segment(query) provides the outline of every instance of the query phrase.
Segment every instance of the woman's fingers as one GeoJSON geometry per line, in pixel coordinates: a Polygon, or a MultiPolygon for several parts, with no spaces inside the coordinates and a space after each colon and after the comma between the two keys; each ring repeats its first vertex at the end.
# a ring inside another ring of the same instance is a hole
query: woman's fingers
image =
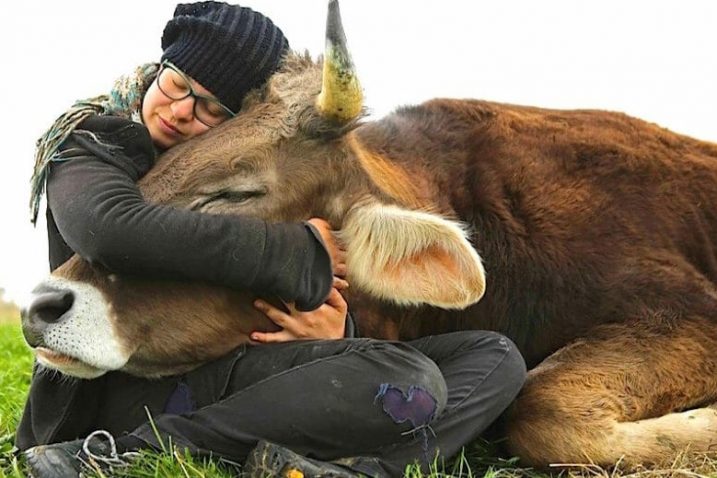
{"type": "Polygon", "coordinates": [[[292,319],[291,315],[288,314],[282,310],[262,300],[258,299],[254,303],[255,308],[256,308],[265,314],[269,319],[280,327],[285,328],[286,326],[292,319]]]}
{"type": "MultiPolygon", "coordinates": [[[[284,342],[292,340],[309,339],[335,339],[342,338],[345,333],[345,325],[348,306],[337,287],[333,287],[325,303],[315,310],[306,312],[297,311],[293,304],[286,304],[289,309],[288,313],[260,299],[255,300],[253,305],[283,330],[275,332],[264,332],[256,331],[252,332],[250,338],[257,343],[267,343],[284,342]]],[[[335,282],[342,286],[349,286],[343,279],[336,278],[335,282]]]]}
{"type": "Polygon", "coordinates": [[[334,289],[342,290],[349,289],[349,282],[339,277],[334,276],[333,283],[332,285],[334,289]]]}
{"type": "Polygon", "coordinates": [[[348,307],[347,303],[343,297],[340,293],[337,288],[332,288],[330,293],[325,304],[337,310],[345,315],[345,313],[348,307]]]}
{"type": "Polygon", "coordinates": [[[272,343],[277,343],[291,341],[296,339],[294,336],[285,330],[274,332],[253,332],[250,337],[252,341],[263,344],[272,343]]]}
{"type": "Polygon", "coordinates": [[[347,272],[345,261],[346,261],[346,253],[334,234],[330,225],[326,220],[319,218],[313,218],[306,221],[313,226],[319,234],[331,259],[334,275],[345,276],[347,272]]]}

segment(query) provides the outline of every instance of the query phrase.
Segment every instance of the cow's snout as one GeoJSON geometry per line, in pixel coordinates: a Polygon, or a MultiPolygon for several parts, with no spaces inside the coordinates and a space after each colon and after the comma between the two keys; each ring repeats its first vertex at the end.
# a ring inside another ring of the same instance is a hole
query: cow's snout
{"type": "Polygon", "coordinates": [[[52,324],[58,322],[66,312],[70,310],[75,300],[73,291],[67,290],[50,290],[34,294],[32,300],[27,309],[23,311],[29,320],[43,323],[52,324]]]}
{"type": "Polygon", "coordinates": [[[54,324],[60,322],[68,311],[71,309],[75,301],[74,293],[69,290],[46,289],[35,291],[30,302],[27,307],[23,308],[21,312],[23,333],[29,345],[35,347],[43,345],[43,334],[48,325],[54,324]]]}

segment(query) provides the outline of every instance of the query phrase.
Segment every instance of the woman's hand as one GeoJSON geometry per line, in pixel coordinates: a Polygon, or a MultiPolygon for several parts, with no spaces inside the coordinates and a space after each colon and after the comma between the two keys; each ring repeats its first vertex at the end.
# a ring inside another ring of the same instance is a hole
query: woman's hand
{"type": "Polygon", "coordinates": [[[334,275],[340,277],[346,277],[347,270],[346,267],[346,253],[342,246],[337,240],[330,225],[326,220],[319,218],[313,218],[307,221],[307,222],[314,226],[318,231],[330,256],[334,275]]]}
{"type": "Polygon", "coordinates": [[[339,339],[344,337],[348,305],[338,290],[347,288],[348,284],[345,280],[335,277],[332,289],[326,302],[313,311],[305,312],[297,311],[293,304],[287,304],[290,313],[285,312],[262,300],[256,300],[253,305],[283,330],[276,332],[254,332],[250,335],[252,340],[258,343],[274,343],[305,339],[339,339]]]}

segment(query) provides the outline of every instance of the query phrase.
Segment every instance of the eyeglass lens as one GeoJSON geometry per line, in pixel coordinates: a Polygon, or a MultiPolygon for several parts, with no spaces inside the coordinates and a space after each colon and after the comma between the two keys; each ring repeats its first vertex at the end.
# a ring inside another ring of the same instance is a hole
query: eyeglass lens
{"type": "Polygon", "coordinates": [[[231,116],[229,112],[216,100],[201,96],[195,93],[185,77],[170,67],[164,65],[160,72],[157,81],[158,86],[162,93],[171,99],[176,100],[180,100],[192,95],[194,99],[194,116],[203,123],[209,126],[215,126],[223,122],[231,116]]]}

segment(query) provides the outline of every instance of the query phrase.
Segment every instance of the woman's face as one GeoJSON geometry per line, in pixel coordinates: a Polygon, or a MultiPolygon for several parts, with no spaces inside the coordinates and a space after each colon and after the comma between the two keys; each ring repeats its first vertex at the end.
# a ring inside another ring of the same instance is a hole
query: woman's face
{"type": "MultiPolygon", "coordinates": [[[[190,95],[178,100],[172,99],[161,90],[156,79],[148,89],[143,100],[142,109],[142,118],[156,146],[164,150],[168,149],[191,138],[208,131],[210,127],[195,117],[195,97],[190,95]]],[[[173,87],[187,79],[194,94],[210,97],[214,95],[196,81],[185,75],[175,75],[175,70],[168,71],[161,74],[168,75],[162,79],[166,82],[172,74],[173,87]]]]}

